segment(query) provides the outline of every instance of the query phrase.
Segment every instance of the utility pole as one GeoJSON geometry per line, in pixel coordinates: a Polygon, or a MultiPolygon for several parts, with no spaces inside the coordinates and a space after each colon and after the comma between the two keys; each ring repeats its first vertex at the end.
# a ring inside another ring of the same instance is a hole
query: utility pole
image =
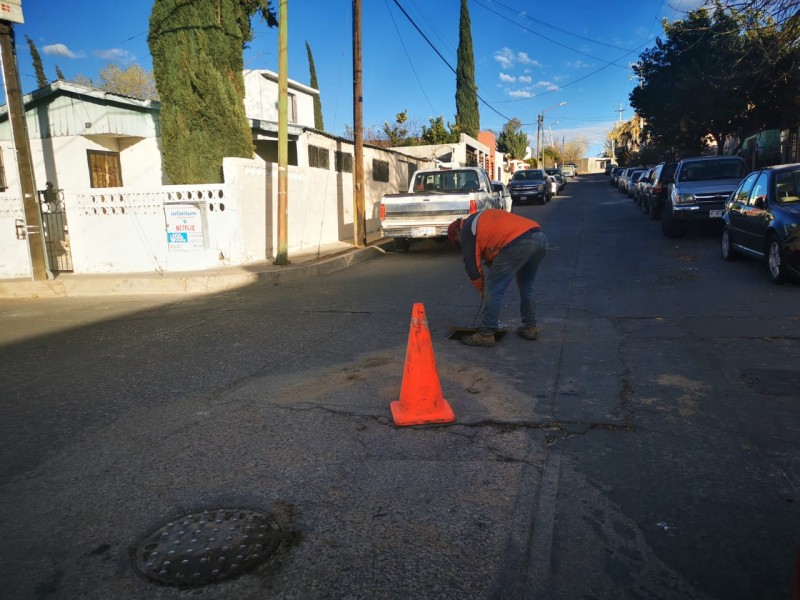
{"type": "Polygon", "coordinates": [[[26,226],[26,236],[28,243],[33,281],[47,280],[48,276],[40,212],[39,213],[35,179],[31,156],[30,145],[24,113],[24,108],[13,37],[12,22],[0,19],[0,58],[2,62],[3,78],[7,96],[8,116],[15,148],[26,226]]]}
{"type": "Polygon", "coordinates": [[[366,247],[366,228],[363,149],[363,112],[362,79],[361,12],[361,0],[353,0],[352,4],[353,18],[353,72],[354,112],[354,141],[353,208],[354,246],[359,247],[366,247]]]}
{"type": "Polygon", "coordinates": [[[279,9],[279,71],[278,112],[278,144],[277,221],[278,247],[274,264],[283,266],[289,264],[288,257],[288,15],[287,0],[280,0],[279,9]]]}

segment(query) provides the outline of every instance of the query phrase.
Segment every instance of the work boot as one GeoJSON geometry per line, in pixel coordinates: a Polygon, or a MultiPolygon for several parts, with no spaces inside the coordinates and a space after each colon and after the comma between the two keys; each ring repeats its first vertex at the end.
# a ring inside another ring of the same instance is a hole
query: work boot
{"type": "Polygon", "coordinates": [[[536,340],[538,337],[538,329],[536,325],[524,325],[517,328],[517,333],[522,337],[527,340],[536,340]]]}
{"type": "Polygon", "coordinates": [[[492,332],[484,333],[479,331],[475,333],[461,338],[461,343],[472,346],[491,347],[495,345],[495,337],[492,332]]]}

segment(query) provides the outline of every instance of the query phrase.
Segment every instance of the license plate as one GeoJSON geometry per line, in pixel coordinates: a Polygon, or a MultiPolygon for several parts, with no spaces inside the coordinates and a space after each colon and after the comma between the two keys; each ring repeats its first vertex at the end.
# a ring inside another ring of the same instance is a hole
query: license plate
{"type": "Polygon", "coordinates": [[[519,199],[522,200],[526,200],[527,198],[527,196],[526,196],[522,195],[524,196],[519,196],[519,199]]]}
{"type": "Polygon", "coordinates": [[[709,213],[709,217],[712,218],[722,218],[723,216],[724,211],[720,209],[716,209],[718,210],[710,210],[709,213]]]}
{"type": "Polygon", "coordinates": [[[412,229],[412,237],[432,237],[436,235],[436,227],[417,227],[412,229]]]}

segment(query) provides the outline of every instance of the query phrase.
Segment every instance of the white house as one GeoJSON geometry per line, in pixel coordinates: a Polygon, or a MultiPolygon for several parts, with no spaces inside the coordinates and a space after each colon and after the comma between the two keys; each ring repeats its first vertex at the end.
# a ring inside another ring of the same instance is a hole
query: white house
{"type": "MultiPolygon", "coordinates": [[[[223,159],[223,183],[188,186],[168,185],[161,165],[159,103],[110,94],[92,87],[59,81],[24,97],[25,116],[31,148],[49,271],[91,273],[192,270],[272,259],[277,254],[277,74],[270,71],[245,71],[246,113],[251,122],[255,151],[253,159],[223,159]]],[[[353,143],[314,129],[313,100],[318,91],[290,80],[289,129],[288,253],[317,249],[324,245],[353,239],[353,143]]],[[[31,272],[16,158],[6,107],[0,107],[0,277],[30,277],[31,272]]],[[[404,190],[415,169],[433,165],[429,159],[365,145],[364,154],[367,232],[379,230],[378,205],[382,194],[404,190]]]]}

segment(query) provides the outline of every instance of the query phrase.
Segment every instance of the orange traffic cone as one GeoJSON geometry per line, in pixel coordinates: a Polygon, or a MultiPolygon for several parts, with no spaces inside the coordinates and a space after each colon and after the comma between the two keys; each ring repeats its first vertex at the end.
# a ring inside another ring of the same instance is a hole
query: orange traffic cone
{"type": "Polygon", "coordinates": [[[391,402],[391,411],[395,425],[401,426],[416,425],[431,423],[447,423],[455,421],[453,410],[443,396],[436,367],[427,319],[422,303],[416,303],[413,307],[403,378],[399,401],[391,402]]]}

